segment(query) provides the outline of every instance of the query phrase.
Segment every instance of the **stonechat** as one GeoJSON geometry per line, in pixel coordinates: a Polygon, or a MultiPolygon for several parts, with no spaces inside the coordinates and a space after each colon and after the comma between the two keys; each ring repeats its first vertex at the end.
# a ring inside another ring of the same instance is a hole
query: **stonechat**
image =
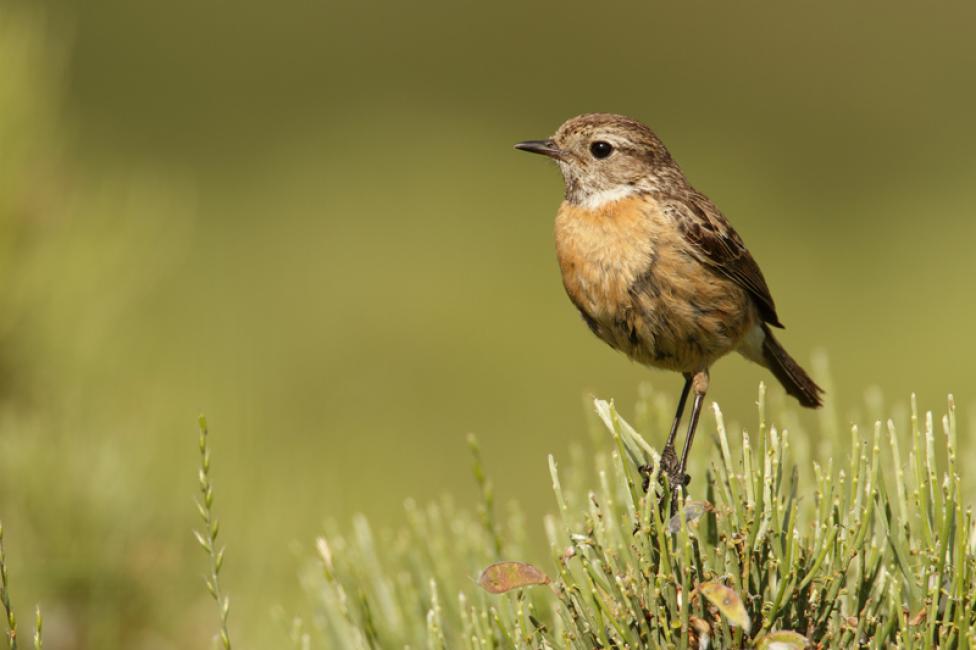
{"type": "Polygon", "coordinates": [[[771,328],[782,328],[765,278],[740,237],[712,201],[692,186],[665,146],[649,127],[625,116],[600,113],[577,116],[565,122],[550,139],[520,142],[514,147],[556,160],[565,182],[565,197],[555,218],[556,251],[565,291],[594,335],[640,364],[681,372],[685,380],[671,429],[661,456],[661,467],[673,487],[690,482],[685,469],[709,381],[709,367],[732,350],[769,369],[789,394],[807,408],[821,407],[822,390],[775,339],[771,328]],[[693,391],[694,401],[680,460],[673,445],[688,397],[693,391]]]}

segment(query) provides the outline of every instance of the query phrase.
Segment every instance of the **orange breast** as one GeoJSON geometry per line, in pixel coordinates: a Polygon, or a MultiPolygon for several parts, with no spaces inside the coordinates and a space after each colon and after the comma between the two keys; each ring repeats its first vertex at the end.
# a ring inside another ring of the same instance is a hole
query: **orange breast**
{"type": "Polygon", "coordinates": [[[650,197],[636,196],[609,203],[594,210],[585,209],[567,202],[563,202],[556,219],[555,230],[557,255],[567,293],[576,305],[593,317],[600,320],[615,313],[628,298],[628,290],[635,280],[649,265],[654,254],[656,237],[665,229],[667,220],[650,197]]]}
{"type": "Polygon", "coordinates": [[[663,213],[651,197],[635,196],[589,210],[565,202],[560,208],[555,225],[557,255],[566,291],[597,336],[640,363],[685,372],[694,372],[708,367],[714,360],[732,350],[755,320],[755,310],[745,290],[701,263],[669,217],[663,213]]]}

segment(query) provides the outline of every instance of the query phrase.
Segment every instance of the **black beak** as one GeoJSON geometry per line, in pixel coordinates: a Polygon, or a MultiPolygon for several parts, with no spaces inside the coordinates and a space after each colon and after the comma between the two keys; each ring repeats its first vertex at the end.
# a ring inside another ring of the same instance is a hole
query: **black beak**
{"type": "Polygon", "coordinates": [[[532,140],[521,142],[515,145],[516,149],[533,153],[545,155],[554,158],[560,158],[563,153],[550,138],[549,140],[532,140]]]}

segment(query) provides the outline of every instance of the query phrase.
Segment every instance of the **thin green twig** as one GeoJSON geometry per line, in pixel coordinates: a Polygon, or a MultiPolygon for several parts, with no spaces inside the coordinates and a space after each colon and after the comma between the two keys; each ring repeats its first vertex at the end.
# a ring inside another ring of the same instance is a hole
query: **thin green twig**
{"type": "Polygon", "coordinates": [[[6,562],[3,540],[3,525],[0,521],[0,597],[6,616],[8,644],[10,650],[17,650],[17,627],[16,618],[11,604],[9,592],[9,580],[6,562]]]}
{"type": "Polygon", "coordinates": [[[219,522],[214,513],[213,504],[214,497],[212,484],[210,479],[211,457],[208,441],[209,430],[205,417],[201,416],[199,420],[199,441],[200,463],[198,478],[202,500],[197,500],[196,505],[204,525],[203,532],[193,530],[197,541],[209,556],[209,572],[204,579],[208,591],[218,606],[219,626],[219,639],[224,650],[231,650],[231,642],[227,624],[230,606],[228,597],[222,593],[220,582],[220,572],[223,565],[225,546],[216,547],[219,530],[219,522]]]}

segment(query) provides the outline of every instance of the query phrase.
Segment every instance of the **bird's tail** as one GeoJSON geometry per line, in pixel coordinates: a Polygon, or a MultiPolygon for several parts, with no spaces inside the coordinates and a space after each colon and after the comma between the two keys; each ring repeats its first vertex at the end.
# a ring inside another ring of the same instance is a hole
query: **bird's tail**
{"type": "Polygon", "coordinates": [[[803,369],[786,351],[775,338],[766,324],[761,324],[764,336],[762,343],[762,358],[765,366],[769,369],[782,385],[788,394],[796,398],[802,406],[810,408],[817,408],[823,405],[821,397],[824,391],[817,385],[803,369]]]}

